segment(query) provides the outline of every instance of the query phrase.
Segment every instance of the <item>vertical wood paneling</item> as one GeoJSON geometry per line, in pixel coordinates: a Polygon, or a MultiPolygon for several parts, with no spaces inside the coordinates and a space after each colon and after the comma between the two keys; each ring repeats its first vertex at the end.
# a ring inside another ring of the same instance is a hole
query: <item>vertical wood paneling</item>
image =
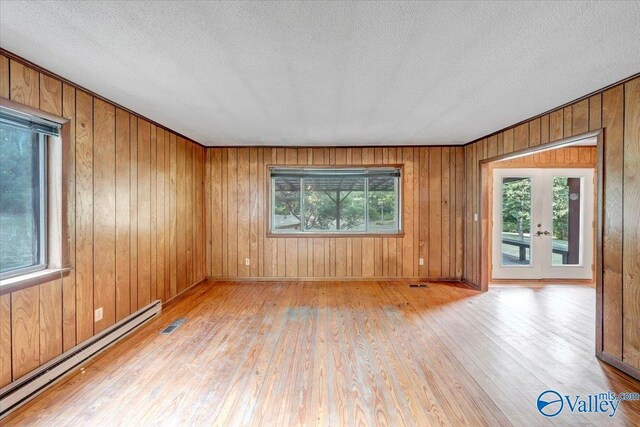
{"type": "Polygon", "coordinates": [[[165,232],[165,210],[164,206],[165,198],[165,175],[166,171],[165,164],[165,130],[157,127],[156,154],[156,197],[155,202],[156,224],[156,235],[155,240],[156,254],[156,299],[165,300],[165,256],[166,244],[164,232],[165,232]]]}
{"type": "Polygon", "coordinates": [[[10,98],[10,90],[9,69],[9,60],[5,55],[0,55],[0,97],[10,98]]]}
{"type": "Polygon", "coordinates": [[[39,346],[40,359],[38,364],[44,364],[62,353],[63,344],[62,333],[62,280],[57,280],[39,286],[39,337],[40,341],[39,346]]]}
{"type": "Polygon", "coordinates": [[[11,320],[11,294],[0,295],[0,387],[3,387],[11,382],[12,378],[12,340],[11,333],[12,329],[11,320]]]}
{"type": "Polygon", "coordinates": [[[130,313],[136,312],[138,305],[138,183],[138,118],[130,115],[130,206],[130,291],[130,313]]]}
{"type": "Polygon", "coordinates": [[[120,109],[116,109],[115,118],[115,198],[115,281],[116,288],[115,301],[115,320],[120,321],[131,313],[130,296],[131,253],[130,248],[131,243],[130,230],[130,174],[131,170],[130,159],[130,119],[128,113],[120,109]]]}
{"type": "Polygon", "coordinates": [[[429,227],[428,231],[429,235],[428,268],[428,276],[432,277],[436,277],[440,275],[442,259],[442,212],[441,208],[442,204],[442,148],[438,147],[430,150],[428,169],[428,181],[429,197],[428,209],[429,215],[429,227]]]}
{"type": "Polygon", "coordinates": [[[603,124],[606,129],[606,141],[604,149],[604,162],[606,166],[606,175],[604,181],[604,215],[603,232],[606,237],[603,241],[603,310],[604,314],[603,325],[604,330],[603,343],[604,351],[620,359],[622,358],[622,255],[623,205],[623,151],[624,111],[624,95],[622,85],[606,91],[603,95],[603,104],[602,108],[603,124]]]}
{"type": "Polygon", "coordinates": [[[33,108],[39,108],[40,93],[39,88],[39,72],[12,59],[10,61],[10,92],[11,100],[21,103],[33,108]]]}
{"type": "Polygon", "coordinates": [[[170,139],[170,165],[169,163],[170,171],[170,241],[170,282],[169,286],[171,295],[176,295],[178,292],[178,254],[179,250],[178,245],[178,175],[178,142],[175,134],[171,134],[170,139]]]}
{"type": "Polygon", "coordinates": [[[460,277],[463,269],[463,236],[464,148],[418,147],[377,147],[373,148],[211,148],[203,158],[206,163],[206,222],[211,231],[207,231],[208,258],[206,262],[211,276],[224,278],[247,277],[308,277],[312,278],[385,277],[460,277]],[[268,211],[269,199],[267,165],[307,165],[324,166],[362,164],[404,164],[403,190],[404,198],[403,207],[404,237],[267,237],[269,224],[268,211]],[[418,257],[425,257],[425,266],[419,267],[418,257]],[[250,257],[251,266],[245,266],[243,260],[250,257]]]}
{"type": "Polygon", "coordinates": [[[577,103],[572,106],[572,134],[576,135],[587,132],[589,129],[589,99],[586,99],[577,103]]]}
{"type": "MultiPolygon", "coordinates": [[[[68,205],[67,214],[69,245],[69,261],[71,266],[75,266],[76,226],[75,228],[76,194],[76,190],[75,186],[76,178],[76,121],[75,117],[76,105],[75,89],[70,85],[65,83],[63,86],[63,116],[70,119],[69,140],[67,143],[68,162],[70,185],[67,194],[67,201],[68,205]]],[[[63,280],[63,349],[65,352],[77,344],[76,330],[76,270],[74,267],[63,280]]]]}
{"type": "MultiPolygon", "coordinates": [[[[176,136],[104,101],[46,74],[0,55],[0,95],[52,114],[70,118],[70,139],[66,142],[68,185],[68,217],[71,272],[64,278],[0,297],[0,388],[90,337],[97,332],[125,317],[150,300],[151,295],[166,300],[177,294],[176,245],[169,240],[176,237],[177,211],[176,185],[189,194],[181,200],[180,210],[191,223],[189,230],[189,249],[190,275],[193,282],[204,276],[205,217],[203,210],[205,149],[185,140],[182,154],[189,148],[189,164],[178,175],[175,166],[176,136]],[[94,308],[103,307],[103,320],[94,324],[94,308]]],[[[182,289],[192,285],[185,280],[182,289]]]]}
{"type": "Polygon", "coordinates": [[[41,110],[58,116],[62,116],[62,84],[59,80],[42,73],[40,77],[39,105],[41,110]]]}
{"type": "Polygon", "coordinates": [[[80,91],[76,91],[76,246],[75,267],[76,273],[77,341],[82,342],[94,335],[94,309],[93,300],[94,296],[93,243],[93,147],[93,98],[87,93],[80,91]]]}
{"type": "Polygon", "coordinates": [[[148,121],[142,120],[138,120],[137,140],[138,144],[137,178],[136,182],[138,195],[137,200],[138,204],[137,211],[137,258],[138,270],[137,303],[136,310],[150,303],[151,267],[151,247],[150,236],[151,232],[150,215],[150,147],[151,127],[148,121]]]}
{"type": "Polygon", "coordinates": [[[623,346],[623,361],[640,370],[640,218],[638,214],[640,208],[640,77],[624,84],[625,94],[624,159],[624,195],[623,218],[624,222],[623,241],[623,346]]]}
{"type": "Polygon", "coordinates": [[[150,242],[150,301],[156,300],[157,294],[157,205],[157,147],[157,127],[151,124],[150,141],[150,190],[149,194],[150,214],[150,234],[149,238],[150,242]]]}
{"type": "Polygon", "coordinates": [[[29,288],[11,293],[11,323],[12,375],[14,379],[18,378],[34,369],[40,365],[40,318],[39,314],[40,304],[39,286],[29,288]]]}
{"type": "Polygon", "coordinates": [[[250,229],[251,213],[250,186],[251,182],[250,167],[250,149],[246,148],[238,149],[237,164],[237,171],[238,191],[236,216],[237,216],[238,251],[237,266],[239,277],[250,277],[250,266],[245,265],[245,258],[248,258],[251,263],[250,229]]]}
{"type": "Polygon", "coordinates": [[[116,251],[115,238],[116,234],[115,175],[115,107],[97,98],[94,103],[94,136],[93,201],[94,215],[93,232],[94,292],[94,309],[103,308],[103,319],[94,323],[96,333],[115,323],[115,291],[116,251]]]}

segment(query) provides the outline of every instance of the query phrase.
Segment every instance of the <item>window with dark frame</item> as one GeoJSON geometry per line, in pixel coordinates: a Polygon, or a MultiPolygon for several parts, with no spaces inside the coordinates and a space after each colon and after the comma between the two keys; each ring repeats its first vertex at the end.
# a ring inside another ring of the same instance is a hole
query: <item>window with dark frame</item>
{"type": "Polygon", "coordinates": [[[0,112],[0,280],[41,270],[47,267],[47,156],[46,143],[48,135],[59,136],[59,125],[21,113],[3,108],[0,112]]]}
{"type": "Polygon", "coordinates": [[[400,186],[401,172],[400,168],[384,167],[352,168],[270,168],[271,188],[271,234],[399,234],[401,229],[400,186]]]}

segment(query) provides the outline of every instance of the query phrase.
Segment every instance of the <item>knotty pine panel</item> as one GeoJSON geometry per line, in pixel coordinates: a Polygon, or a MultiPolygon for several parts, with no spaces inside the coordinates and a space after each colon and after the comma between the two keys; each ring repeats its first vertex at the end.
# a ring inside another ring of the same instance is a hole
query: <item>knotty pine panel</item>
{"type": "Polygon", "coordinates": [[[0,54],[0,96],[71,119],[69,164],[72,187],[68,195],[70,262],[73,268],[70,274],[62,279],[0,296],[0,387],[13,381],[127,316],[150,301],[151,296],[167,301],[205,277],[204,194],[205,149],[181,137],[181,170],[175,173],[176,135],[54,76],[0,54]],[[180,255],[185,268],[188,260],[191,265],[189,282],[183,274],[178,288],[175,242],[177,223],[183,223],[181,242],[190,241],[189,249],[194,256],[180,255]],[[94,308],[103,307],[104,319],[94,324],[94,308]],[[187,162],[187,146],[190,151],[187,162]],[[178,200],[177,187],[181,193],[178,200]]]}

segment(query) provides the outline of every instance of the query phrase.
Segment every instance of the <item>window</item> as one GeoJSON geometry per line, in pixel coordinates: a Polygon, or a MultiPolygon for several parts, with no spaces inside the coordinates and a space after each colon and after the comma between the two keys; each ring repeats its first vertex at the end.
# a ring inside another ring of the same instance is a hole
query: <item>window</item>
{"type": "Polygon", "coordinates": [[[400,233],[400,199],[399,194],[400,168],[342,168],[338,169],[320,168],[271,168],[271,232],[285,234],[298,233],[393,234],[400,233]]]}
{"type": "Polygon", "coordinates": [[[59,126],[30,116],[2,108],[0,112],[0,275],[2,279],[40,270],[46,267],[46,144],[46,134],[59,134],[59,126]]]}

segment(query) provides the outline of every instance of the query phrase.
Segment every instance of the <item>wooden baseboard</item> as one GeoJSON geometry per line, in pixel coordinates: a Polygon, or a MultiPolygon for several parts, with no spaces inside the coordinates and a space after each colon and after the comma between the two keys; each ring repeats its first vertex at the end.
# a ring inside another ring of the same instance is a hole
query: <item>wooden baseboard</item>
{"type": "Polygon", "coordinates": [[[601,352],[595,356],[599,358],[599,359],[621,371],[635,379],[640,380],[640,370],[620,360],[619,359],[604,352],[601,352]]]}
{"type": "Polygon", "coordinates": [[[208,279],[212,281],[245,282],[333,282],[360,282],[383,281],[399,281],[442,282],[465,283],[462,278],[448,277],[370,277],[366,278],[360,277],[355,278],[351,277],[217,277],[209,276],[208,279]]]}
{"type": "Polygon", "coordinates": [[[173,304],[183,297],[186,293],[194,288],[198,285],[210,279],[206,277],[205,277],[185,289],[174,296],[167,300],[162,303],[163,307],[164,308],[165,308],[173,304]]]}

